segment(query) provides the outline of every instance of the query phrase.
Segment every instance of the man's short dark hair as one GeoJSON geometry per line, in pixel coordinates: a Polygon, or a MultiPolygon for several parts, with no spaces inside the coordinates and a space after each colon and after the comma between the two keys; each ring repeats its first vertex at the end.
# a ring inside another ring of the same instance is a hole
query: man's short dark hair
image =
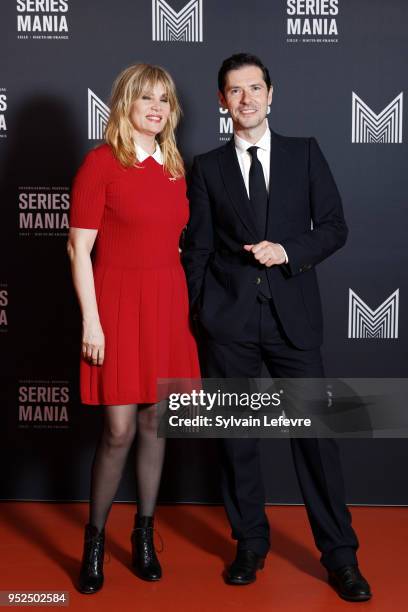
{"type": "Polygon", "coordinates": [[[254,65],[260,68],[263,74],[263,78],[267,86],[268,92],[271,86],[271,81],[268,69],[263,64],[259,57],[248,53],[237,53],[224,60],[218,74],[218,88],[223,94],[225,86],[226,76],[229,71],[238,69],[244,66],[254,65]]]}

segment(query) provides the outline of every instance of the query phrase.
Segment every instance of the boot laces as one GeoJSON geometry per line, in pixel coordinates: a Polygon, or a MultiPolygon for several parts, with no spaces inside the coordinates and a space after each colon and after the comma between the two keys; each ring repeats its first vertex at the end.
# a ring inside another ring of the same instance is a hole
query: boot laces
{"type": "Polygon", "coordinates": [[[154,534],[156,534],[159,539],[160,545],[160,549],[157,549],[156,553],[162,553],[164,549],[164,544],[163,539],[160,533],[156,528],[152,527],[135,527],[133,530],[134,532],[139,531],[144,531],[148,532],[154,544],[154,534]]]}

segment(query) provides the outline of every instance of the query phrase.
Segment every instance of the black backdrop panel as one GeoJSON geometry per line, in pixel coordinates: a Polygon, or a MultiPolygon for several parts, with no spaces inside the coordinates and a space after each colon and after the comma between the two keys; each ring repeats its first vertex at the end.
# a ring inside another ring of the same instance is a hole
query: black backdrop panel
{"type": "MultiPolygon", "coordinates": [[[[185,115],[178,133],[180,147],[188,165],[194,155],[216,147],[230,137],[228,117],[219,110],[216,93],[216,74],[222,59],[237,51],[255,52],[269,66],[274,88],[270,125],[283,135],[316,136],[330,164],[343,197],[350,238],[345,248],[318,267],[325,315],[324,357],[329,377],[402,377],[407,375],[406,242],[407,208],[406,137],[403,98],[406,92],[407,23],[408,6],[405,0],[320,0],[313,3],[314,13],[305,14],[305,1],[238,0],[117,0],[46,0],[11,0],[2,3],[0,25],[0,141],[1,211],[0,327],[3,419],[1,450],[4,481],[0,493],[3,499],[71,500],[88,498],[90,463],[101,424],[101,409],[81,406],[78,395],[80,316],[71,284],[66,248],[69,186],[83,155],[96,144],[100,135],[95,127],[103,125],[112,81],[123,68],[137,61],[161,64],[174,75],[185,115]],[[381,306],[394,317],[388,337],[375,337],[381,306]],[[348,332],[359,308],[368,311],[368,329],[348,332]]],[[[405,440],[341,440],[349,503],[408,504],[407,472],[408,446],[405,440]]],[[[211,440],[170,440],[161,493],[162,501],[219,502],[216,444],[211,440]]],[[[278,503],[301,502],[287,442],[272,440],[263,442],[263,460],[268,501],[278,503]]],[[[117,499],[135,499],[131,459],[117,499]]]]}

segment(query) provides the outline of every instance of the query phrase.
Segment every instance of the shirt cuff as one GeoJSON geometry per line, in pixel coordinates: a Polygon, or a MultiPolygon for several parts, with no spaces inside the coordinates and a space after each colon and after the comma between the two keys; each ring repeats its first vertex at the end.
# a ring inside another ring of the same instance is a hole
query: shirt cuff
{"type": "Polygon", "coordinates": [[[277,243],[282,249],[284,253],[285,257],[285,262],[283,263],[288,264],[288,262],[289,262],[287,253],[283,246],[279,243],[277,243]]]}

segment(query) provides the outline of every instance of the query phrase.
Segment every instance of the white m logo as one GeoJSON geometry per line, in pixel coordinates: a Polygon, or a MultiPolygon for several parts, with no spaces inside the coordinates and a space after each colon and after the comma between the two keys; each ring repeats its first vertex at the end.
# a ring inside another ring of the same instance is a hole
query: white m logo
{"type": "Polygon", "coordinates": [[[403,91],[378,114],[374,113],[364,101],[352,91],[352,143],[402,143],[402,123],[403,101],[403,91]]]}
{"type": "Polygon", "coordinates": [[[88,88],[88,139],[95,140],[99,140],[103,139],[105,129],[109,116],[110,112],[109,108],[101,99],[97,97],[93,91],[88,88]]]}
{"type": "Polygon", "coordinates": [[[152,0],[152,33],[153,41],[203,42],[203,37],[202,0],[190,0],[178,13],[164,0],[152,0]]]}
{"type": "Polygon", "coordinates": [[[394,339],[398,338],[398,321],[399,299],[399,288],[391,295],[379,306],[374,310],[367,306],[364,302],[351,288],[349,291],[349,309],[348,338],[381,338],[394,339]]]}

